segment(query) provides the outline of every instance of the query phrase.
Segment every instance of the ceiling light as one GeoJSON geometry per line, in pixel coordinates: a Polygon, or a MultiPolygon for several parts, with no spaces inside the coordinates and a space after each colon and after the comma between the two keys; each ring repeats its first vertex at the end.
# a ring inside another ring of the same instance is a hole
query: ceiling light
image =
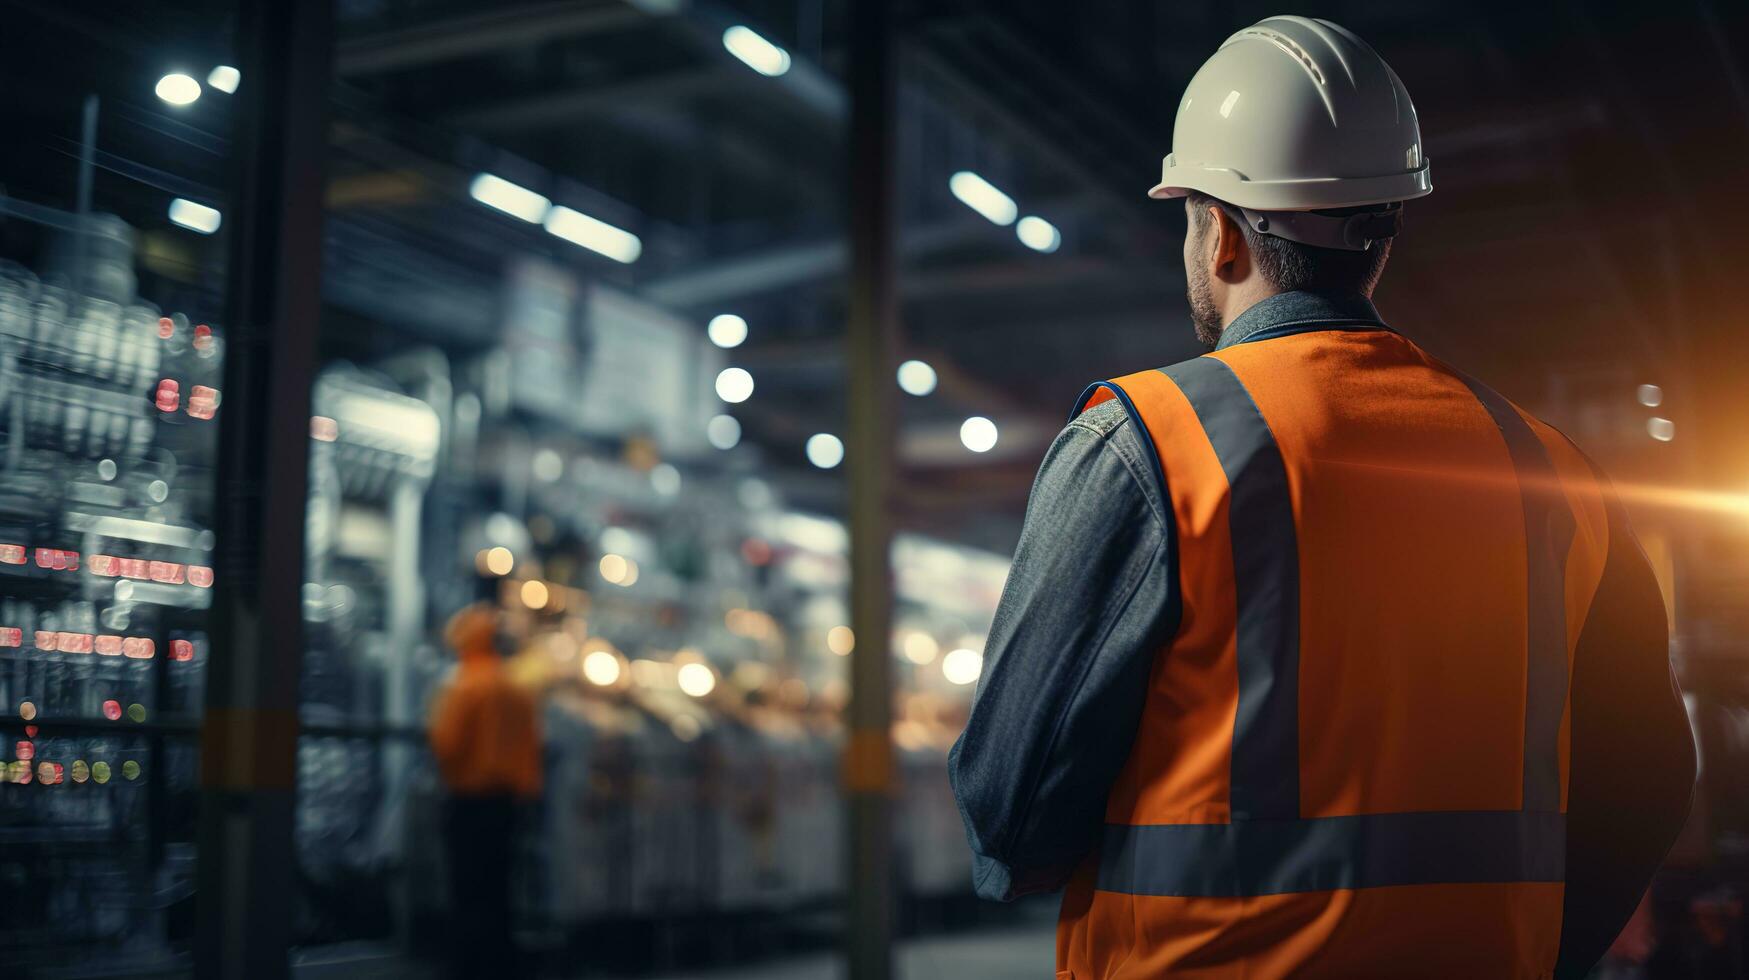
{"type": "Polygon", "coordinates": [[[220,65],[212,69],[207,78],[207,84],[212,87],[227,94],[234,94],[240,84],[240,73],[237,68],[226,65],[220,65]]]}
{"type": "Polygon", "coordinates": [[[203,92],[198,81],[186,74],[180,73],[170,73],[160,78],[155,87],[155,93],[162,100],[175,106],[184,106],[195,102],[203,92]]]}
{"type": "Polygon", "coordinates": [[[713,447],[723,451],[734,448],[741,439],[741,424],[731,415],[719,414],[710,419],[706,427],[707,439],[713,447]]]}
{"type": "Polygon", "coordinates": [[[840,439],[830,434],[818,433],[808,439],[806,445],[806,454],[810,462],[815,466],[822,469],[830,469],[839,465],[844,457],[844,446],[840,439]]]}
{"type": "Polygon", "coordinates": [[[168,217],[174,224],[201,234],[212,234],[220,227],[222,220],[221,212],[216,209],[177,197],[169,204],[168,217]]]}
{"type": "Polygon", "coordinates": [[[1061,246],[1061,235],[1057,228],[1049,222],[1036,216],[1027,216],[1019,221],[1016,229],[1018,237],[1022,243],[1037,251],[1048,254],[1056,251],[1061,246]]]}
{"type": "Polygon", "coordinates": [[[481,203],[527,222],[540,223],[548,214],[550,203],[546,197],[526,188],[489,173],[479,173],[471,182],[469,192],[471,197],[481,203]]]}
{"type": "Polygon", "coordinates": [[[937,385],[937,374],[930,365],[920,360],[907,360],[898,367],[897,380],[902,390],[914,396],[925,396],[934,391],[937,385]]]}
{"type": "Polygon", "coordinates": [[[970,171],[961,171],[952,175],[949,182],[950,191],[963,203],[995,224],[1006,226],[1015,222],[1018,210],[1014,200],[980,176],[970,171]]]}
{"type": "Polygon", "coordinates": [[[987,452],[996,445],[998,438],[998,429],[990,419],[978,415],[965,420],[961,427],[960,438],[967,449],[977,453],[987,452]]]}
{"type": "Polygon", "coordinates": [[[722,314],[712,318],[708,325],[707,334],[712,343],[721,348],[727,349],[739,346],[748,336],[748,327],[746,321],[740,316],[732,314],[722,314]]]}
{"type": "Polygon", "coordinates": [[[739,403],[746,401],[754,391],[754,380],[749,372],[739,367],[729,367],[719,373],[715,383],[715,391],[724,402],[739,403]]]}
{"type": "Polygon", "coordinates": [[[641,254],[641,240],[634,234],[564,206],[555,206],[548,212],[544,225],[547,230],[556,236],[625,264],[633,263],[641,254]]]}
{"type": "Polygon", "coordinates": [[[740,25],[734,25],[725,30],[722,39],[725,48],[738,59],[759,73],[772,77],[783,75],[791,66],[791,57],[788,52],[747,27],[740,25]]]}
{"type": "Polygon", "coordinates": [[[976,651],[960,647],[949,652],[942,660],[942,671],[945,678],[951,683],[958,685],[968,685],[974,683],[980,675],[983,663],[983,656],[976,651]]]}

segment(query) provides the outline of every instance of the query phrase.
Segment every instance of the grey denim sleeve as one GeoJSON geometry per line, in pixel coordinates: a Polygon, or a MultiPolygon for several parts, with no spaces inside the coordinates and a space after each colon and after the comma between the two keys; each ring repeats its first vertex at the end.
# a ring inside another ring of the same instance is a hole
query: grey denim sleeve
{"type": "Polygon", "coordinates": [[[1169,637],[1177,595],[1168,504],[1137,427],[1117,401],[1108,401],[1074,419],[1053,443],[1035,480],[1019,545],[991,630],[968,725],[949,755],[949,773],[974,856],[974,884],[981,897],[1004,901],[1061,887],[1098,838],[1111,785],[1129,755],[1143,708],[1153,658],[1169,637]]]}

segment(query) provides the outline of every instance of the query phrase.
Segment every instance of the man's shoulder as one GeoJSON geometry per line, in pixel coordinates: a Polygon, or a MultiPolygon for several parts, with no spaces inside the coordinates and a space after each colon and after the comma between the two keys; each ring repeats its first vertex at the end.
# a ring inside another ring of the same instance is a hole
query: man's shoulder
{"type": "Polygon", "coordinates": [[[1080,413],[1069,422],[1069,427],[1087,430],[1102,439],[1106,438],[1129,421],[1129,414],[1124,405],[1115,399],[1110,399],[1093,406],[1080,413]]]}

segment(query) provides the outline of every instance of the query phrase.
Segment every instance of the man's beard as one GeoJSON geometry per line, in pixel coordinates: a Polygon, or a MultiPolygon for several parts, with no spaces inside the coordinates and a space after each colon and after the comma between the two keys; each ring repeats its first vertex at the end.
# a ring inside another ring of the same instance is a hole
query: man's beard
{"type": "Polygon", "coordinates": [[[1207,347],[1212,350],[1217,346],[1222,330],[1220,314],[1212,299],[1207,269],[1199,265],[1192,268],[1187,277],[1187,298],[1196,337],[1207,347]]]}

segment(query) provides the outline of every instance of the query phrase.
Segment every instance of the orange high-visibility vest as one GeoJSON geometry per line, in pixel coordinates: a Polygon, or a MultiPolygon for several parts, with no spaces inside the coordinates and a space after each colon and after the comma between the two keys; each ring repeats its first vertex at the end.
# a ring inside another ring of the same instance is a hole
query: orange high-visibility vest
{"type": "Polygon", "coordinates": [[[1385,328],[1294,331],[1092,387],[1081,406],[1119,397],[1150,438],[1174,516],[1180,600],[1175,634],[1153,663],[1146,709],[1131,753],[1108,798],[1104,838],[1066,890],[1058,935],[1058,978],[1541,978],[1553,975],[1562,925],[1571,658],[1609,549],[1604,495],[1590,463],[1560,434],[1385,328]]]}

